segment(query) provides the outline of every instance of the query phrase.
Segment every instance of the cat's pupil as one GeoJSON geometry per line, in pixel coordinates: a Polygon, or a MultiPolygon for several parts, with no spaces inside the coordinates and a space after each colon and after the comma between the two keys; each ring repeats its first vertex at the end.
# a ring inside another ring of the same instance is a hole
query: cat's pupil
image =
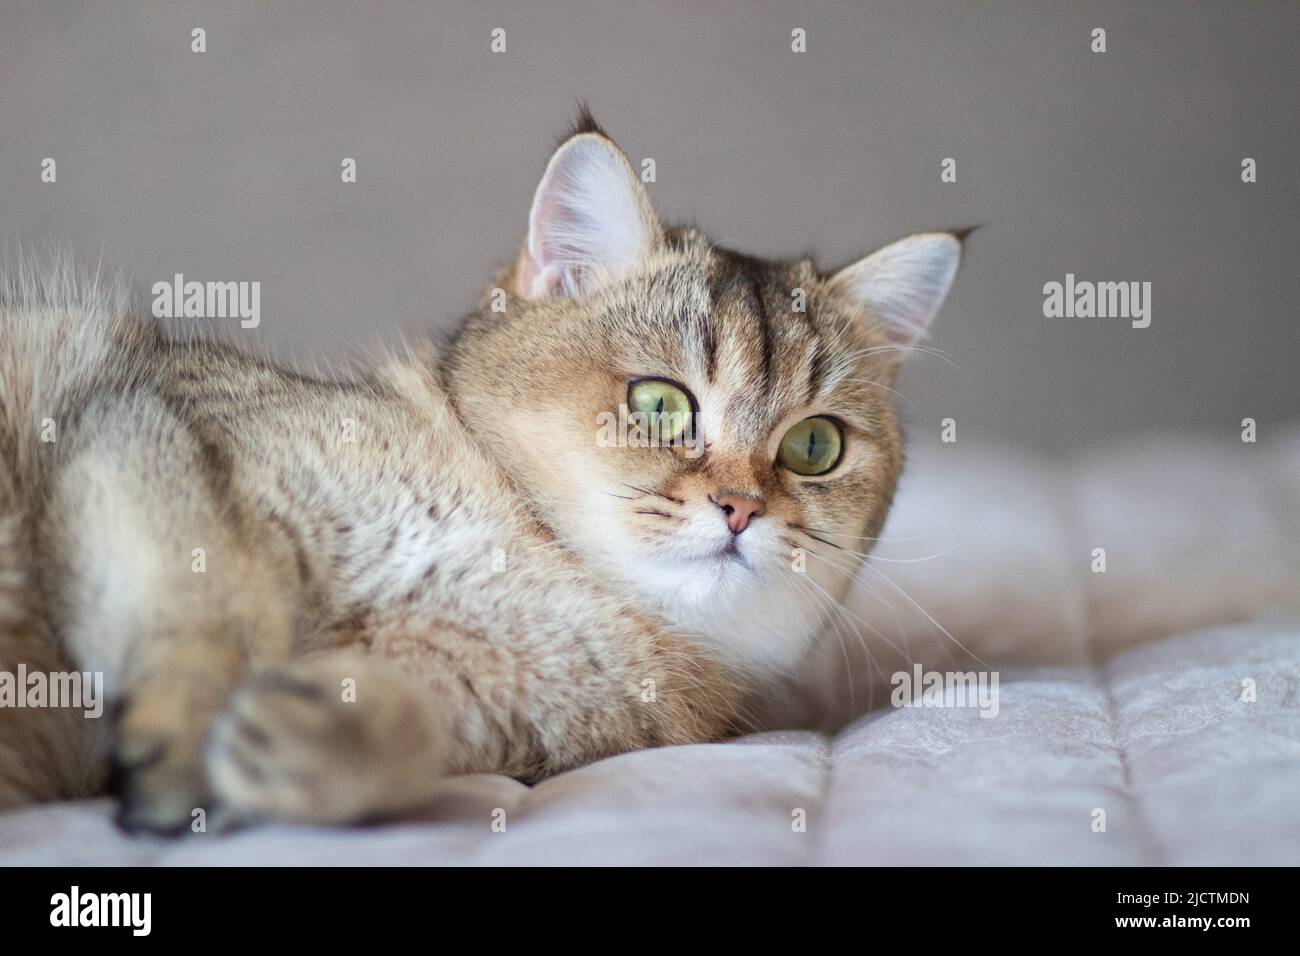
{"type": "Polygon", "coordinates": [[[814,453],[816,442],[816,432],[810,429],[808,443],[807,456],[810,461],[814,459],[814,453]]]}
{"type": "Polygon", "coordinates": [[[662,414],[665,405],[664,398],[661,396],[659,399],[655,410],[656,414],[662,414]]]}

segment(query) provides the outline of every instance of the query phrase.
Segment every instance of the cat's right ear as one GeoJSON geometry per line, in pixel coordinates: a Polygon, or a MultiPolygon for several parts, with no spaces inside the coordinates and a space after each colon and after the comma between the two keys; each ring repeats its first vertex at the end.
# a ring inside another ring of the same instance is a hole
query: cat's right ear
{"type": "Polygon", "coordinates": [[[601,132],[585,128],[563,142],[551,158],[536,191],[530,213],[528,238],[515,272],[514,292],[527,299],[577,295],[628,270],[660,242],[661,230],[645,190],[623,152],[601,132]]]}
{"type": "Polygon", "coordinates": [[[867,310],[882,323],[890,340],[900,345],[910,345],[924,335],[950,289],[960,263],[965,238],[973,230],[964,229],[951,232],[924,233],[901,239],[842,269],[830,278],[830,288],[854,304],[867,310]]]}

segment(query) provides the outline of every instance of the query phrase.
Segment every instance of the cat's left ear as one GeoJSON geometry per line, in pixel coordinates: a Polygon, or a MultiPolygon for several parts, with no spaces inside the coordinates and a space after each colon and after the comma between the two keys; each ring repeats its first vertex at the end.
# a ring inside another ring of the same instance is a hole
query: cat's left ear
{"type": "Polygon", "coordinates": [[[924,335],[947,295],[960,263],[964,239],[970,230],[958,232],[923,233],[899,240],[836,272],[829,280],[830,289],[868,312],[883,323],[892,342],[902,345],[911,344],[924,335]]]}
{"type": "Polygon", "coordinates": [[[578,130],[566,139],[552,156],[534,196],[530,214],[528,238],[515,273],[515,293],[528,299],[576,295],[627,271],[654,248],[661,240],[661,229],[647,195],[627,158],[584,111],[578,130]]]}

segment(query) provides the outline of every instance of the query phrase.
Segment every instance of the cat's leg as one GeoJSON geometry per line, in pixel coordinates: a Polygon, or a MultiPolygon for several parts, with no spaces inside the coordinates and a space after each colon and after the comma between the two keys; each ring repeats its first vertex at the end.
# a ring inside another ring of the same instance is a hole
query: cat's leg
{"type": "Polygon", "coordinates": [[[239,689],[214,725],[208,742],[208,771],[214,790],[234,822],[274,819],[330,823],[345,823],[383,817],[419,805],[447,773],[447,727],[443,710],[410,676],[367,655],[339,651],[301,658],[256,674],[239,689]]]}
{"type": "MultiPolygon", "coordinates": [[[[97,750],[102,743],[100,728],[107,718],[87,716],[87,709],[61,705],[12,707],[0,708],[0,811],[42,801],[91,797],[102,784],[103,767],[97,750]]],[[[18,694],[27,692],[15,682],[20,676],[64,674],[74,669],[37,622],[7,617],[13,606],[0,607],[0,672],[13,676],[18,694]]]]}
{"type": "MultiPolygon", "coordinates": [[[[98,723],[85,709],[57,706],[35,707],[6,706],[0,710],[0,810],[39,801],[87,796],[94,792],[99,776],[94,756],[98,723]]],[[[52,675],[72,669],[48,632],[39,594],[30,579],[31,552],[12,482],[0,470],[0,674],[13,683],[14,693],[25,693],[26,688],[18,683],[20,675],[52,675]]]]}
{"type": "Polygon", "coordinates": [[[240,689],[214,726],[209,745],[208,773],[220,798],[246,817],[342,823],[388,816],[420,806],[448,774],[496,771],[529,780],[611,754],[640,748],[717,739],[733,729],[738,688],[728,674],[689,645],[636,618],[610,616],[602,633],[581,633],[557,620],[552,629],[490,635],[449,626],[418,627],[409,621],[375,633],[370,654],[335,652],[294,661],[257,677],[240,689]]]}
{"type": "Polygon", "coordinates": [[[200,750],[211,720],[248,667],[287,657],[292,636],[294,564],[274,531],[250,520],[231,491],[224,463],[157,395],[137,391],[92,402],[64,432],[37,538],[43,549],[41,564],[53,627],[79,669],[103,672],[106,691],[119,707],[112,754],[123,800],[121,820],[128,828],[170,831],[188,828],[195,810],[209,806],[200,750]]]}

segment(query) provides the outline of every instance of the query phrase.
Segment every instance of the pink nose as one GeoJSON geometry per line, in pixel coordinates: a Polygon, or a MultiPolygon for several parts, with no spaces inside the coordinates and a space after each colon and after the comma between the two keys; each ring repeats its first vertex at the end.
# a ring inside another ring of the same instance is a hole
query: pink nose
{"type": "Polygon", "coordinates": [[[710,498],[724,513],[729,529],[735,534],[740,534],[748,527],[752,519],[759,517],[764,513],[764,502],[762,498],[748,495],[726,493],[710,498]]]}

